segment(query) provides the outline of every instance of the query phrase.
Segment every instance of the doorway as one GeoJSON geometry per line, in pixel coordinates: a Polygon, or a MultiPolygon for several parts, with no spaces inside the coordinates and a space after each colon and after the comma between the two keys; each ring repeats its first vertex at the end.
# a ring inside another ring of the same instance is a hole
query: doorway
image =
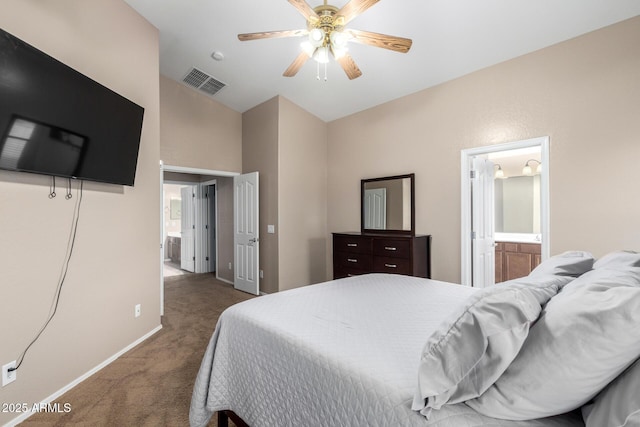
{"type": "MultiPolygon", "coordinates": [[[[503,280],[503,252],[495,250],[504,248],[502,242],[506,240],[509,247],[537,247],[538,253],[524,254],[519,257],[530,263],[529,267],[549,256],[549,137],[541,137],[531,139],[465,150],[461,151],[461,207],[461,283],[468,286],[485,287],[503,280]],[[531,188],[531,194],[537,194],[537,198],[530,195],[531,202],[518,201],[518,211],[511,212],[505,202],[505,195],[516,190],[522,192],[522,188],[531,188]],[[529,227],[524,227],[521,223],[528,217],[529,227]]],[[[510,259],[518,261],[518,254],[510,254],[510,259]]]]}
{"type": "MultiPolygon", "coordinates": [[[[239,173],[164,165],[161,161],[159,178],[161,195],[160,213],[161,217],[160,242],[161,269],[160,282],[160,306],[161,316],[164,312],[164,281],[165,275],[164,262],[166,257],[167,243],[165,239],[165,223],[171,221],[171,206],[165,208],[164,195],[164,189],[165,183],[176,184],[181,187],[190,186],[194,189],[194,221],[192,229],[195,225],[193,254],[190,259],[194,262],[193,269],[195,273],[205,273],[214,272],[216,279],[232,284],[233,275],[232,271],[232,251],[228,250],[220,255],[219,245],[221,240],[229,241],[229,236],[233,236],[232,224],[227,217],[233,213],[232,178],[239,173]],[[223,262],[226,270],[222,274],[220,270],[219,255],[224,257],[223,262]],[[225,187],[225,196],[218,196],[218,188],[225,187]],[[224,215],[218,215],[219,209],[223,210],[224,215]],[[224,206],[220,207],[220,200],[224,201],[224,206]],[[228,270],[226,267],[228,261],[228,270]]],[[[180,195],[180,213],[182,219],[182,195],[180,195]]],[[[178,200],[173,204],[178,207],[178,200]]],[[[185,268],[181,266],[180,271],[185,268]]]]}
{"type": "Polygon", "coordinates": [[[194,197],[197,188],[195,184],[165,180],[163,186],[163,211],[164,215],[163,228],[163,242],[164,250],[163,277],[169,277],[191,273],[195,272],[194,262],[195,258],[195,249],[194,228],[195,220],[194,197]]]}

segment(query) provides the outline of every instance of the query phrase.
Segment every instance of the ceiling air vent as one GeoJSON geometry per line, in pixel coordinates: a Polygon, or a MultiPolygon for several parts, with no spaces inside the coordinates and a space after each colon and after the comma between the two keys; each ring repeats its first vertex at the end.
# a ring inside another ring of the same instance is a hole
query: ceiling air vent
{"type": "Polygon", "coordinates": [[[183,78],[183,82],[189,86],[201,91],[210,95],[215,95],[219,91],[226,86],[226,84],[205,73],[200,70],[194,68],[183,78]]]}

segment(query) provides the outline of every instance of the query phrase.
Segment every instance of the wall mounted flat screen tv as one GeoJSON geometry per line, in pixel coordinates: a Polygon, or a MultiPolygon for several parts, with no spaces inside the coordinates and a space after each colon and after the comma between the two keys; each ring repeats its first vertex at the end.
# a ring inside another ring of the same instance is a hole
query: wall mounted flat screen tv
{"type": "Polygon", "coordinates": [[[0,29],[0,169],[27,172],[78,179],[133,186],[135,177],[144,112],[143,108],[10,34],[0,29]]]}

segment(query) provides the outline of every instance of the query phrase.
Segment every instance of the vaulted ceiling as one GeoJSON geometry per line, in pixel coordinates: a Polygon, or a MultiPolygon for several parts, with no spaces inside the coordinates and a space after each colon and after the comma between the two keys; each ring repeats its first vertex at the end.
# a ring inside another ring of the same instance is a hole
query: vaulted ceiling
{"type": "MultiPolygon", "coordinates": [[[[330,121],[441,83],[512,58],[537,50],[640,14],[639,0],[381,0],[349,23],[347,27],[413,39],[413,45],[407,54],[355,43],[349,43],[349,53],[362,71],[361,77],[350,81],[338,64],[332,60],[327,67],[327,80],[317,78],[316,61],[308,60],[295,77],[283,77],[283,72],[300,52],[301,37],[258,40],[241,42],[236,34],[265,31],[306,29],[306,19],[286,0],[124,0],[160,30],[160,73],[167,77],[181,82],[194,67],[225,85],[211,98],[239,112],[243,112],[277,95],[282,95],[323,120],[330,121]],[[212,52],[219,52],[225,57],[219,61],[212,57],[212,52]]],[[[310,7],[321,6],[322,0],[308,0],[310,7]]],[[[329,1],[340,9],[348,0],[329,1]]]]}

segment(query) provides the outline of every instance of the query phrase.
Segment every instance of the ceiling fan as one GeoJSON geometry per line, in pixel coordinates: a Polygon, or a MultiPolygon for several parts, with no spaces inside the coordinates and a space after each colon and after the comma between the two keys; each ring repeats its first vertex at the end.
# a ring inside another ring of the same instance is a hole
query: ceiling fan
{"type": "Polygon", "coordinates": [[[272,38],[299,37],[308,37],[301,45],[302,51],[285,71],[282,76],[291,77],[295,76],[308,59],[313,58],[318,64],[318,79],[319,77],[319,64],[327,64],[331,54],[350,79],[355,79],[363,74],[347,51],[347,43],[351,41],[404,53],[408,52],[412,44],[412,39],[403,38],[365,31],[344,28],[349,22],[378,2],[380,0],[351,0],[341,8],[330,5],[324,0],[324,4],[313,8],[304,0],[288,0],[307,20],[307,29],[262,32],[238,34],[239,41],[243,41],[272,38]]]}

